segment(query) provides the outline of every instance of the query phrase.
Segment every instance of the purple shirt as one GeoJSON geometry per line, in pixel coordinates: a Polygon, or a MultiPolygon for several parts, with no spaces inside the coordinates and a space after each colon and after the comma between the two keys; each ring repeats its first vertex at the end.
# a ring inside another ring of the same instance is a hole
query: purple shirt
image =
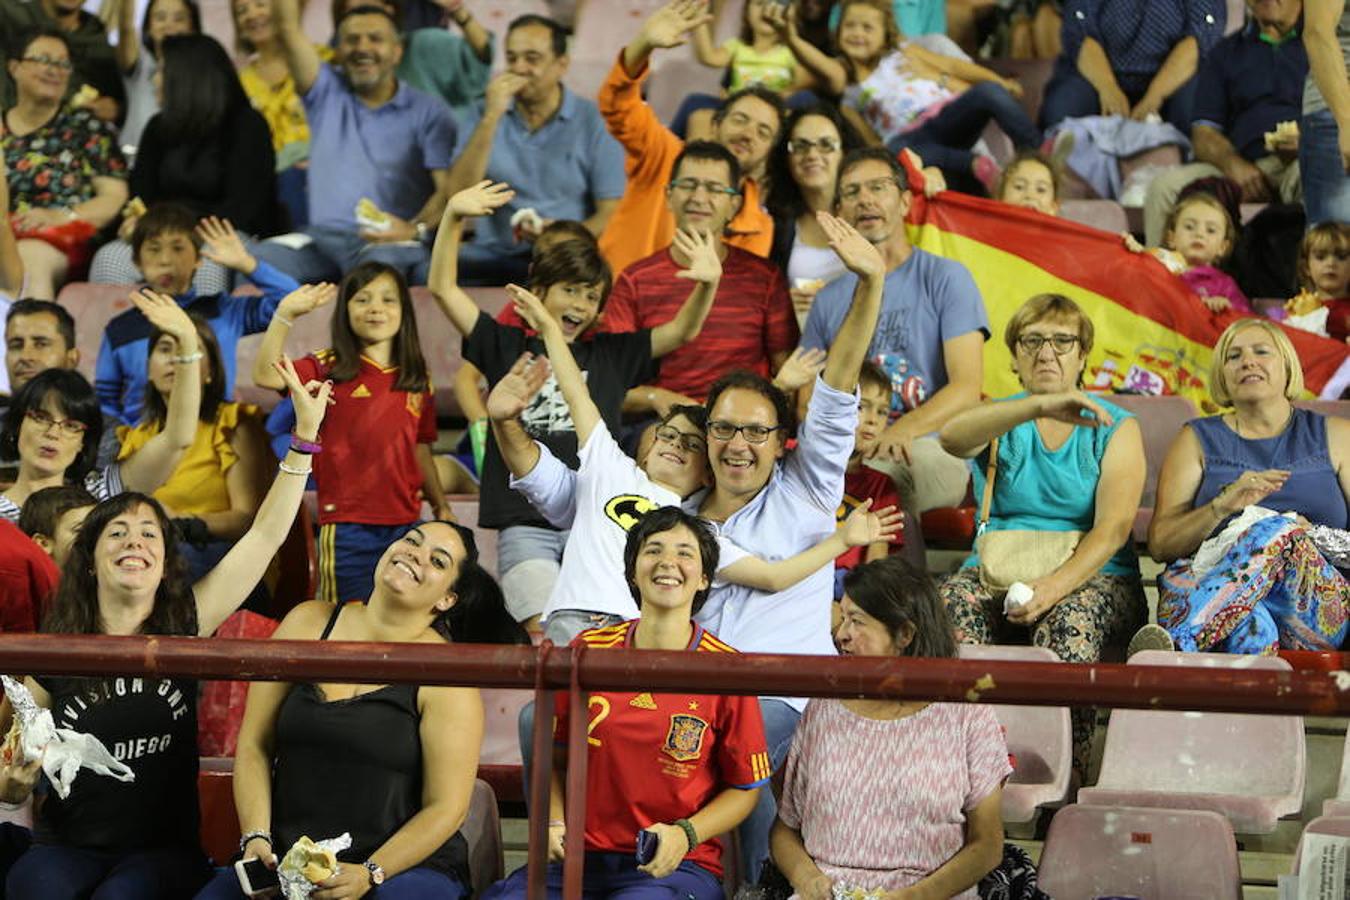
{"type": "Polygon", "coordinates": [[[450,166],[456,141],[456,127],[450,109],[440,100],[400,82],[393,98],[376,108],[367,107],[351,90],[343,77],[332,65],[323,65],[303,101],[310,129],[309,207],[311,225],[356,231],[355,206],[365,196],[383,210],[405,219],[412,219],[436,189],[430,173],[450,166]]]}

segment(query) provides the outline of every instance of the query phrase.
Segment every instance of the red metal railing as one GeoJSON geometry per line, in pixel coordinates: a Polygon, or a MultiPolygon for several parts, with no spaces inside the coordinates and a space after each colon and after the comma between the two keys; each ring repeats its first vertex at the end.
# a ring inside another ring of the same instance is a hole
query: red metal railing
{"type": "Polygon", "coordinates": [[[703,654],[680,652],[606,650],[588,653],[584,648],[527,647],[57,635],[0,635],[0,671],[25,674],[118,675],[266,680],[442,684],[535,689],[536,699],[530,810],[529,886],[531,898],[543,897],[547,841],[548,797],[553,758],[549,726],[556,690],[570,691],[564,884],[567,900],[580,897],[585,809],[587,690],[699,691],[726,694],[831,697],[865,697],[1058,706],[1068,705],[1332,716],[1350,715],[1350,677],[1344,672],[1189,668],[943,659],[703,654]]]}

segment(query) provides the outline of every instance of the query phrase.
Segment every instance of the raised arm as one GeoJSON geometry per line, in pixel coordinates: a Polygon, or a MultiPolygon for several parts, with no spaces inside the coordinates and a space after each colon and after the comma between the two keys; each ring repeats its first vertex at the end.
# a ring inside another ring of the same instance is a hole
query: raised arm
{"type": "Polygon", "coordinates": [[[515,285],[507,285],[507,291],[513,302],[516,311],[526,323],[540,335],[544,342],[552,372],[569,408],[579,447],[587,444],[594,429],[603,419],[588,389],[585,377],[577,363],[556,319],[546,311],[541,300],[528,291],[515,285]]]}
{"type": "Polygon", "coordinates": [[[306,95],[318,77],[322,62],[315,48],[303,31],[301,25],[299,0],[273,0],[273,19],[281,41],[287,66],[300,96],[306,95]]]}
{"type": "Polygon", "coordinates": [[[624,49],[622,58],[624,67],[630,77],[636,77],[646,65],[651,53],[657,49],[676,47],[684,44],[692,31],[702,25],[713,21],[713,15],[708,9],[704,0],[672,0],[645,20],[639,32],[624,49]]]}
{"type": "Polygon", "coordinates": [[[174,338],[177,354],[174,358],[175,374],[163,428],[141,448],[121,462],[121,479],[126,490],[151,493],[168,479],[186,451],[193,444],[201,403],[201,352],[196,327],[189,316],[170,296],[144,289],[131,295],[131,300],[153,326],[174,338]]]}
{"type": "Polygon", "coordinates": [[[282,358],[285,340],[296,320],[333,300],[337,294],[336,286],[326,283],[311,285],[303,285],[282,299],[265,332],[254,360],[252,376],[255,385],[263,389],[280,390],[287,386],[284,376],[275,364],[282,358]]]}
{"type": "Polygon", "coordinates": [[[1304,0],[1304,42],[1309,62],[1310,74],[1326,102],[1338,129],[1340,150],[1345,168],[1350,172],[1350,79],[1347,75],[1346,61],[1337,34],[1337,26],[1343,15],[1345,0],[1304,0]]]}
{"type": "Polygon", "coordinates": [[[134,68],[138,60],[141,47],[141,43],[136,21],[136,3],[132,0],[114,0],[117,10],[117,38],[114,47],[114,53],[119,70],[123,73],[130,73],[134,68]]]}
{"type": "Polygon", "coordinates": [[[800,66],[793,85],[794,89],[808,89],[819,86],[835,97],[840,96],[848,85],[847,72],[842,63],[825,53],[801,36],[798,28],[797,3],[786,4],[770,3],[764,6],[764,18],[776,28],[782,41],[788,46],[800,66]]]}
{"type": "Polygon", "coordinates": [[[1001,436],[1020,424],[1040,417],[1091,427],[1110,426],[1114,420],[1102,406],[1081,392],[1076,390],[1062,393],[1030,395],[1016,400],[986,402],[958,413],[942,426],[939,436],[944,450],[952,455],[967,459],[974,458],[994,439],[1001,436]]]}
{"type": "Polygon", "coordinates": [[[721,569],[718,574],[724,580],[762,591],[775,593],[791,587],[834,560],[852,547],[867,546],[878,542],[893,543],[903,526],[903,515],[893,505],[872,512],[870,497],[853,510],[840,528],[819,543],[787,559],[772,561],[753,556],[746,556],[721,569]]]}
{"type": "Polygon", "coordinates": [[[677,230],[673,237],[673,246],[689,259],[688,267],[676,273],[675,277],[695,282],[694,288],[673,319],[654,328],[651,337],[653,359],[664,356],[697,337],[709,313],[720,282],[722,267],[714,237],[700,232],[677,230]]]}
{"type": "MultiPolygon", "coordinates": [[[[219,563],[193,586],[197,603],[199,636],[209,636],[241,604],[256,585],[289,532],[299,506],[312,465],[312,455],[291,449],[281,463],[276,477],[249,529],[219,563]]],[[[302,386],[289,359],[283,357],[276,365],[293,401],[296,417],[295,436],[305,442],[315,443],[331,395],[332,384],[313,381],[302,386]]]]}
{"type": "Polygon", "coordinates": [[[514,478],[522,478],[532,472],[540,459],[540,452],[535,442],[524,429],[518,419],[550,376],[549,360],[526,352],[515,362],[509,372],[493,386],[487,398],[486,409],[502,457],[514,478]]]}
{"type": "Polygon", "coordinates": [[[822,211],[816,213],[831,247],[847,268],[859,277],[849,309],[831,345],[822,377],[826,384],[839,391],[852,392],[857,385],[861,367],[874,334],[880,310],[886,269],[880,252],[851,226],[841,219],[822,211]]]}
{"type": "Polygon", "coordinates": [[[705,21],[691,31],[696,57],[701,64],[708,67],[722,69],[730,65],[732,58],[730,51],[723,46],[719,46],[714,43],[711,21],[705,21]]]}
{"type": "Polygon", "coordinates": [[[492,49],[490,32],[475,18],[472,12],[462,0],[451,0],[445,5],[455,23],[461,30],[466,41],[480,61],[486,64],[491,62],[492,49]]]}
{"type": "Polygon", "coordinates": [[[457,283],[458,254],[461,242],[464,218],[489,215],[514,198],[514,192],[504,183],[494,183],[485,180],[455,193],[446,206],[433,248],[428,276],[428,285],[441,309],[455,327],[466,337],[472,332],[480,314],[479,308],[457,283]]]}

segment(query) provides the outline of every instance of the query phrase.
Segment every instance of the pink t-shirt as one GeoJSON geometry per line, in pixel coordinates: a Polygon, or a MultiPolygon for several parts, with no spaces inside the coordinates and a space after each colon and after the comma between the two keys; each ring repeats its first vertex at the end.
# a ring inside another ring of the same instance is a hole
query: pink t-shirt
{"type": "MultiPolygon", "coordinates": [[[[779,817],[802,836],[807,853],[830,880],[871,890],[894,890],[917,883],[955,855],[964,846],[966,813],[992,794],[1011,773],[1005,740],[993,711],[989,706],[935,703],[910,716],[896,720],[872,720],[853,713],[839,700],[811,700],[799,725],[787,761],[779,817]]],[[[978,898],[973,887],[957,897],[978,898]]]]}

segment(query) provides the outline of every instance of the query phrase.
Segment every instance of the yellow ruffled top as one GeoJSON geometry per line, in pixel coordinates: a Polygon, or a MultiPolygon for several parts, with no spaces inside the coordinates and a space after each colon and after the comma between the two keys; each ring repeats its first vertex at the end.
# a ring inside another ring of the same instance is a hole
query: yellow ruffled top
{"type": "MultiPolygon", "coordinates": [[[[302,101],[289,74],[276,84],[269,83],[259,73],[256,63],[251,62],[238,70],[240,81],[253,106],[263,117],[270,128],[277,160],[277,170],[282,171],[307,158],[310,134],[302,101]]],[[[332,58],[332,48],[317,43],[314,47],[325,64],[332,58]]]]}
{"type": "MultiPolygon", "coordinates": [[[[227,472],[239,457],[229,442],[243,417],[260,418],[257,406],[226,401],[219,404],[215,422],[198,422],[193,442],[166,483],[152,493],[155,498],[178,515],[197,515],[228,511],[231,507],[226,479],[227,472]]],[[[134,427],[119,426],[117,431],[121,446],[118,457],[120,462],[142,447],[161,430],[161,426],[142,423],[134,427]]]]}

